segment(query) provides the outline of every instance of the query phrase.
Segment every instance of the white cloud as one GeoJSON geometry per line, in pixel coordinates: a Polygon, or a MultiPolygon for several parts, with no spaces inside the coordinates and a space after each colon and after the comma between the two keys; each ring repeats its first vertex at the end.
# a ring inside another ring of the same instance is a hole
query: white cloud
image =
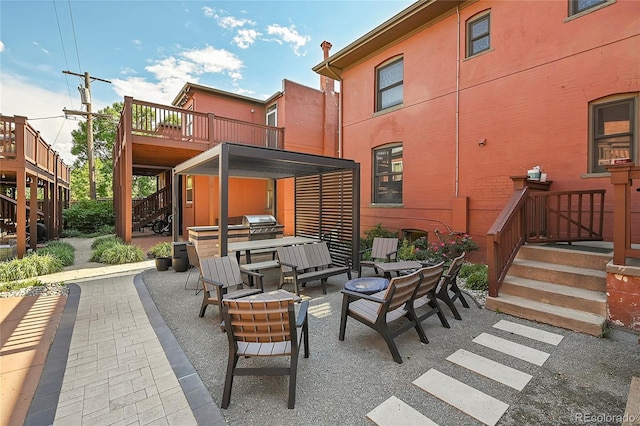
{"type": "Polygon", "coordinates": [[[48,55],[50,55],[49,51],[41,46],[39,43],[34,41],[33,44],[38,47],[45,53],[48,55]]]}
{"type": "Polygon", "coordinates": [[[0,52],[3,52],[5,50],[5,46],[3,42],[1,40],[0,43],[0,52]]]}
{"type": "Polygon", "coordinates": [[[154,76],[153,81],[138,77],[112,80],[114,89],[119,96],[131,96],[137,99],[159,103],[170,104],[186,82],[198,83],[201,75],[206,73],[225,74],[231,77],[234,81],[242,79],[242,72],[243,64],[241,60],[230,52],[223,49],[217,49],[210,46],[203,49],[187,50],[179,54],[179,58],[174,56],[155,61],[144,68],[154,76]]]}
{"type": "Polygon", "coordinates": [[[216,49],[208,45],[205,49],[197,49],[185,51],[180,55],[190,60],[195,64],[202,68],[200,72],[211,73],[220,73],[224,72],[233,73],[239,73],[243,66],[242,60],[232,53],[223,49],[216,49]]]}
{"type": "Polygon", "coordinates": [[[247,49],[249,47],[254,44],[257,38],[263,35],[255,30],[249,29],[242,29],[237,32],[237,35],[233,39],[234,44],[243,49],[247,49]]]}
{"type": "Polygon", "coordinates": [[[3,88],[0,92],[0,111],[5,115],[11,116],[18,115],[28,117],[28,122],[35,130],[40,132],[45,142],[51,146],[53,150],[57,151],[67,165],[73,165],[74,157],[70,152],[72,145],[71,131],[77,129],[79,117],[74,119],[65,119],[63,111],[65,107],[70,110],[79,109],[79,98],[72,100],[77,103],[73,105],[67,92],[56,92],[36,86],[24,78],[20,76],[3,71],[0,75],[0,84],[3,88]]]}
{"type": "Polygon", "coordinates": [[[287,27],[283,27],[277,24],[267,26],[267,30],[268,34],[281,38],[273,40],[279,43],[285,42],[292,45],[294,52],[297,56],[301,56],[300,48],[305,46],[311,40],[310,36],[299,34],[294,25],[287,27]]]}
{"type": "Polygon", "coordinates": [[[231,16],[223,16],[226,12],[222,10],[215,11],[215,9],[204,6],[203,9],[204,15],[207,17],[213,18],[220,27],[227,29],[232,29],[248,25],[255,26],[256,22],[249,19],[243,18],[238,18],[231,16]]]}

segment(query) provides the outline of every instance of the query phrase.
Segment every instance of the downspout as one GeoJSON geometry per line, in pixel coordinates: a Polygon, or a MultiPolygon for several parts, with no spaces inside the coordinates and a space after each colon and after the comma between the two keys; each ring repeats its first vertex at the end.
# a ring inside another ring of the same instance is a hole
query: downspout
{"type": "Polygon", "coordinates": [[[459,6],[456,6],[457,22],[457,40],[456,63],[456,90],[455,113],[455,152],[456,150],[455,159],[455,197],[459,197],[459,106],[460,84],[460,19],[459,6]]]}

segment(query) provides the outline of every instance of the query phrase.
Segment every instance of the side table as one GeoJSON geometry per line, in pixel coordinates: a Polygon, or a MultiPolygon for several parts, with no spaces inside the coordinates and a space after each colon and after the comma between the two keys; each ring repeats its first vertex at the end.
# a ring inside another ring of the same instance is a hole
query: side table
{"type": "Polygon", "coordinates": [[[344,286],[345,289],[348,290],[365,294],[373,294],[386,289],[389,284],[389,280],[385,278],[377,277],[363,277],[361,278],[357,278],[347,281],[344,286]]]}

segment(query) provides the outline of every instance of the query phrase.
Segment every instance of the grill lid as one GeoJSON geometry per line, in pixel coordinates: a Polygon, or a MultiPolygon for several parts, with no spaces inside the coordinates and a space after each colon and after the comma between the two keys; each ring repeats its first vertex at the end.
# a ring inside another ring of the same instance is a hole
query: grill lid
{"type": "Polygon", "coordinates": [[[277,224],[275,217],[271,215],[245,215],[243,217],[242,224],[245,226],[271,226],[277,224]]]}

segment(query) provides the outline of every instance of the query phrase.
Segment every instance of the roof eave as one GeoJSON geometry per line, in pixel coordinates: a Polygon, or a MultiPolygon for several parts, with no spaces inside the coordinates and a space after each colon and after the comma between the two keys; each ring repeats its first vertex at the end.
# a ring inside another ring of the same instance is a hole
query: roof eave
{"type": "Polygon", "coordinates": [[[385,47],[395,43],[424,26],[441,17],[450,13],[458,6],[465,2],[465,0],[420,0],[377,27],[363,36],[312,68],[313,72],[332,78],[341,77],[342,72],[350,66],[374,54],[385,47]]]}

